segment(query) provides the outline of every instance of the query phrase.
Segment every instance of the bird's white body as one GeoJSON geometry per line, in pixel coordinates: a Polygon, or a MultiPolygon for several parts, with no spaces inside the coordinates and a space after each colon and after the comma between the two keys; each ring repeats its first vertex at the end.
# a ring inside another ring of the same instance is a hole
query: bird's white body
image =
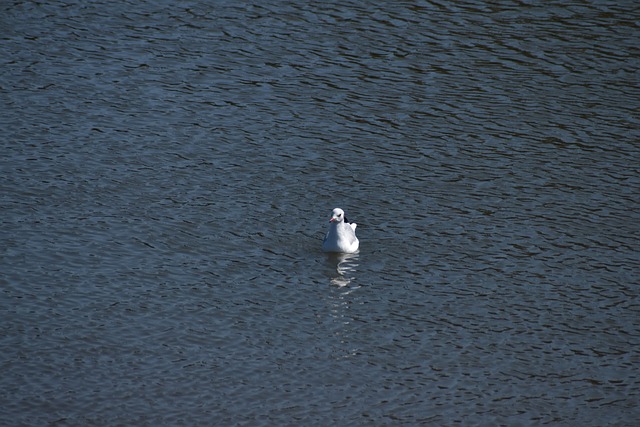
{"type": "Polygon", "coordinates": [[[327,252],[342,253],[352,253],[357,251],[359,247],[359,241],[354,233],[358,224],[346,222],[346,218],[343,210],[339,208],[335,208],[332,213],[329,230],[325,237],[322,247],[323,251],[327,252]]]}

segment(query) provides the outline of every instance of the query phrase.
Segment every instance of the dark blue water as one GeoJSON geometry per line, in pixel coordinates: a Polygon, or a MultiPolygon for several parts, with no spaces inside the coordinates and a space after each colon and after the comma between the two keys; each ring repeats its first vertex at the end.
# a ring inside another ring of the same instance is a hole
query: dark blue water
{"type": "Polygon", "coordinates": [[[16,426],[299,425],[495,425],[634,426],[640,418],[640,225],[639,8],[632,2],[395,2],[391,4],[362,2],[79,2],[6,2],[0,6],[0,290],[0,424],[16,426]],[[346,257],[322,254],[321,244],[332,208],[341,207],[358,226],[360,252],[346,257]]]}

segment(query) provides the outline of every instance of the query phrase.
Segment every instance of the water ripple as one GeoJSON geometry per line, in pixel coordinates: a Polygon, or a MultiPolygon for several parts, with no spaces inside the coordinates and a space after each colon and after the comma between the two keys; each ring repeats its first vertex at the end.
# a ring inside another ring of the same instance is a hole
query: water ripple
{"type": "Polygon", "coordinates": [[[637,11],[624,4],[596,1],[568,4],[561,2],[408,2],[374,5],[353,1],[313,3],[97,3],[22,3],[3,8],[0,87],[5,106],[0,122],[4,131],[0,204],[2,208],[2,290],[3,406],[15,424],[115,425],[176,424],[326,425],[440,425],[450,423],[494,425],[632,425],[638,418],[637,348],[640,343],[638,288],[639,160],[637,11]],[[361,252],[349,257],[330,257],[320,251],[328,211],[340,205],[358,225],[361,252]]]}

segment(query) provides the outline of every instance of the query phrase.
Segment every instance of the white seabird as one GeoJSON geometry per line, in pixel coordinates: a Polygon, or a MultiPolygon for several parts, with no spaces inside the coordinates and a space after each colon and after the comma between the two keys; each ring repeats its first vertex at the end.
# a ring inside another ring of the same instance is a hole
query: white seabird
{"type": "Polygon", "coordinates": [[[322,250],[326,252],[347,253],[352,253],[357,251],[359,247],[359,241],[356,236],[355,231],[357,224],[353,223],[348,223],[344,211],[339,208],[335,208],[330,219],[330,228],[323,241],[322,250]]]}

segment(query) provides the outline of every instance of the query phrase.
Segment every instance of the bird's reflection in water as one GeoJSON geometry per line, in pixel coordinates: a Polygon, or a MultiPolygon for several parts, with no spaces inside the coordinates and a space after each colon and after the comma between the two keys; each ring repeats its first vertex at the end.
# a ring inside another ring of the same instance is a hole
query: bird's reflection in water
{"type": "Polygon", "coordinates": [[[356,330],[350,310],[354,300],[353,292],[360,288],[358,285],[354,286],[358,264],[358,253],[347,254],[342,253],[338,254],[328,254],[327,265],[331,270],[328,274],[331,285],[336,287],[327,293],[328,313],[333,323],[331,337],[335,344],[331,347],[334,357],[338,359],[355,357],[358,353],[357,341],[354,337],[356,330]]]}
{"type": "Polygon", "coordinates": [[[350,284],[355,277],[355,275],[358,265],[359,254],[357,252],[348,254],[345,253],[329,254],[328,260],[335,268],[337,275],[333,274],[331,278],[331,284],[340,287],[344,287],[350,284]]]}

